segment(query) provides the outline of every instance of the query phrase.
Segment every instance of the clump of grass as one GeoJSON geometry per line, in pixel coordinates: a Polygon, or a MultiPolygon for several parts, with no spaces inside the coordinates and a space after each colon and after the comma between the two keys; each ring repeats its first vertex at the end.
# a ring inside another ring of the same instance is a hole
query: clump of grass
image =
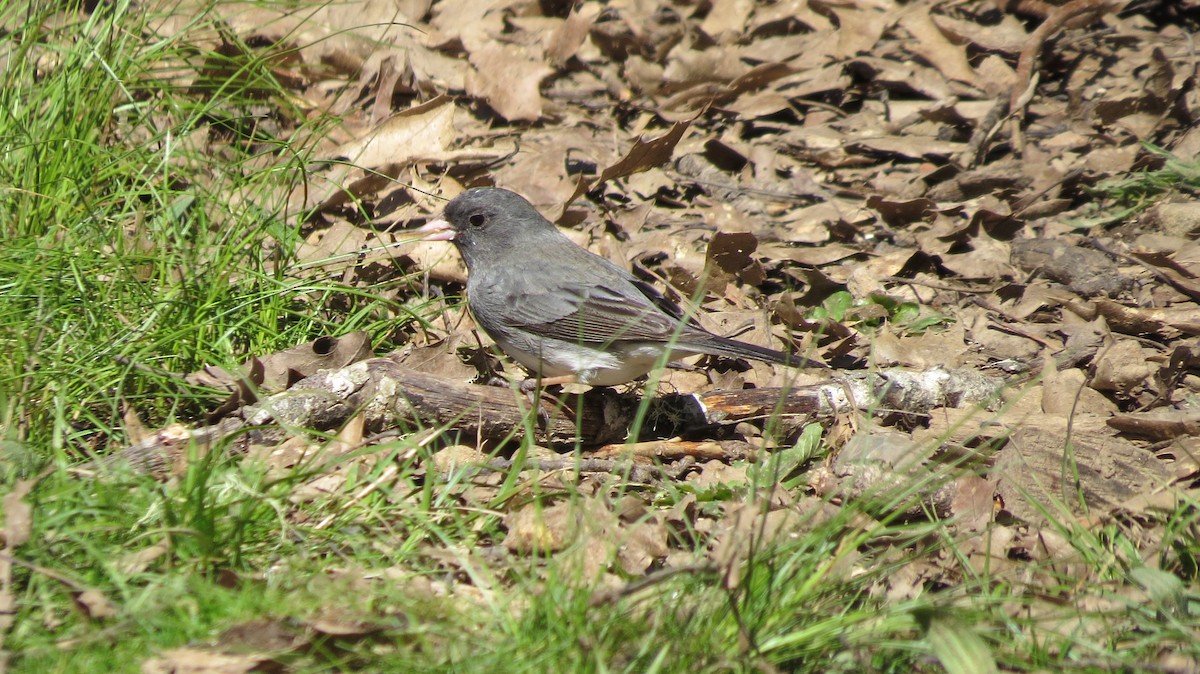
{"type": "Polygon", "coordinates": [[[1139,171],[1122,178],[1105,181],[1092,189],[1094,193],[1112,202],[1118,213],[1106,216],[1107,221],[1118,222],[1153,205],[1161,195],[1171,192],[1195,193],[1200,192],[1200,161],[1178,157],[1169,151],[1149,143],[1143,143],[1143,149],[1162,163],[1158,167],[1139,171]]]}
{"type": "Polygon", "coordinates": [[[388,333],[387,312],[371,309],[372,297],[358,293],[356,312],[344,317],[320,311],[328,297],[349,291],[335,282],[302,280],[288,274],[303,217],[286,213],[283,199],[303,177],[307,148],[328,120],[307,121],[288,106],[288,93],[272,76],[269,59],[253,59],[238,51],[214,53],[189,40],[216,33],[212,25],[197,24],[184,33],[152,39],[145,11],[132,2],[101,3],[92,13],[65,11],[46,3],[23,15],[18,5],[7,5],[3,14],[18,26],[0,45],[7,63],[0,77],[0,141],[6,149],[0,165],[0,212],[5,242],[0,264],[0,338],[9,348],[0,371],[0,418],[10,441],[51,448],[57,461],[66,464],[123,439],[122,413],[132,407],[154,426],[210,408],[216,393],[186,385],[162,372],[187,373],[209,364],[233,369],[244,359],[319,337],[364,328],[379,336],[388,333]],[[274,107],[277,123],[310,126],[306,134],[289,127],[289,138],[230,130],[228,120],[242,113],[247,119],[264,106],[274,107]],[[211,68],[203,87],[175,79],[179,62],[231,60],[230,68],[211,68]]]}

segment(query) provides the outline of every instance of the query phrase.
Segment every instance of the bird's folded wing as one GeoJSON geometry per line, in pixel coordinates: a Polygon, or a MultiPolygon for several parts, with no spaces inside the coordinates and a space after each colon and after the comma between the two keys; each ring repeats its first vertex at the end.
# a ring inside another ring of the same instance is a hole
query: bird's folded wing
{"type": "Polygon", "coordinates": [[[700,324],[693,313],[686,313],[680,305],[667,298],[652,285],[629,275],[629,281],[652,303],[676,321],[686,323],[687,327],[703,332],[707,332],[700,324]]]}
{"type": "Polygon", "coordinates": [[[624,341],[668,341],[677,337],[680,330],[679,321],[663,312],[633,287],[626,287],[623,291],[601,285],[588,286],[566,283],[558,286],[553,293],[524,294],[520,301],[512,303],[512,310],[506,317],[509,322],[544,336],[582,344],[607,344],[624,341]]]}

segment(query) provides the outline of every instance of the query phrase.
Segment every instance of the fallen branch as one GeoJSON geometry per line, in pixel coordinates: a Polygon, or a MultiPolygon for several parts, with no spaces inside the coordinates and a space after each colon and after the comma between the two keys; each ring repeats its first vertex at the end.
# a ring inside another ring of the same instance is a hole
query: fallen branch
{"type": "MultiPolygon", "coordinates": [[[[164,476],[191,458],[219,448],[237,454],[252,445],[274,445],[301,431],[334,431],[356,414],[362,414],[368,430],[446,428],[485,442],[500,443],[534,433],[538,441],[554,446],[595,446],[623,441],[635,423],[641,403],[639,396],[597,388],[581,396],[540,396],[536,415],[524,393],[512,389],[468,384],[406,369],[387,357],[365,360],[340,369],[324,371],[296,383],[292,388],[248,406],[214,425],[192,430],[178,424],[153,433],[140,442],[81,469],[101,470],[123,464],[138,472],[164,476]]],[[[971,371],[936,369],[919,372],[892,370],[847,373],[832,381],[789,389],[767,388],[658,396],[650,402],[641,426],[644,437],[671,437],[749,420],[796,418],[821,421],[854,411],[888,414],[922,415],[935,408],[995,403],[1004,382],[971,371]]]]}
{"type": "Polygon", "coordinates": [[[1009,113],[1015,117],[1021,117],[1024,109],[1023,96],[1031,83],[1038,60],[1047,41],[1070,22],[1077,25],[1090,21],[1103,14],[1112,11],[1125,4],[1123,0],[1070,0],[1072,1],[1053,9],[1042,24],[1032,32],[1019,57],[1016,72],[1016,82],[1011,91],[1009,105],[1009,113]]]}

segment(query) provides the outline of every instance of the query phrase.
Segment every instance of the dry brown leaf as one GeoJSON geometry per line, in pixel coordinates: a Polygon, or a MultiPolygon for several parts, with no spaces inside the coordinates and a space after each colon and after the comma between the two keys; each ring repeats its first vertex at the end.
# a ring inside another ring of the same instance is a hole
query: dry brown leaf
{"type": "Polygon", "coordinates": [[[543,104],[540,88],[542,80],[554,72],[545,62],[541,50],[522,46],[489,42],[471,51],[470,62],[475,70],[466,78],[467,93],[485,100],[500,116],[509,121],[535,121],[542,116],[543,104]]]}
{"type": "Polygon", "coordinates": [[[236,624],[223,630],[217,638],[217,643],[225,650],[239,652],[249,652],[262,654],[288,652],[305,645],[305,640],[299,630],[288,622],[264,617],[236,624]]]}
{"type": "Polygon", "coordinates": [[[580,514],[578,508],[570,502],[563,502],[547,507],[537,503],[528,505],[506,517],[507,534],[504,541],[504,546],[516,554],[544,554],[562,551],[579,536],[579,520],[580,514]]]}
{"type": "Polygon", "coordinates": [[[657,517],[652,520],[636,522],[622,526],[611,532],[617,546],[617,560],[624,572],[633,575],[644,575],[656,562],[667,555],[667,530],[657,517]]]}
{"type": "Polygon", "coordinates": [[[1077,414],[1070,419],[1064,415],[1046,414],[1025,418],[1019,426],[1010,428],[1011,439],[997,455],[991,475],[998,479],[997,492],[1010,513],[1024,521],[1041,522],[1047,516],[1040,504],[1054,503],[1067,508],[1077,508],[1081,496],[1092,514],[1107,512],[1139,494],[1151,493],[1169,484],[1174,478],[1170,469],[1148,452],[1119,437],[1105,423],[1109,415],[1077,414]]]}
{"type": "Polygon", "coordinates": [[[516,146],[510,143],[495,143],[489,148],[457,147],[456,109],[448,96],[439,96],[434,99],[391,116],[361,136],[325,153],[326,160],[337,160],[324,174],[315,172],[308,174],[308,181],[295,188],[289,198],[289,211],[293,213],[308,213],[318,207],[327,210],[339,207],[355,198],[364,199],[392,184],[404,168],[420,162],[457,162],[489,160],[512,153],[516,146]]]}
{"type": "Polygon", "coordinates": [[[115,566],[122,574],[132,575],[144,572],[152,562],[171,552],[170,547],[167,543],[157,543],[123,555],[116,560],[115,566]]]}
{"type": "Polygon", "coordinates": [[[443,337],[433,336],[392,356],[396,361],[414,370],[444,377],[454,380],[467,381],[473,380],[480,375],[480,367],[487,358],[486,354],[478,352],[481,343],[486,346],[490,343],[481,331],[473,333],[475,327],[468,314],[459,310],[445,314],[446,323],[457,328],[443,337]],[[472,353],[471,361],[467,362],[464,356],[472,353]]]}
{"type": "Polygon", "coordinates": [[[883,155],[893,155],[906,159],[928,159],[932,161],[943,160],[959,155],[965,148],[963,143],[945,141],[932,137],[908,136],[893,136],[889,137],[869,138],[852,141],[846,149],[851,152],[871,152],[883,155]]]}
{"type": "Polygon", "coordinates": [[[932,330],[923,332],[917,335],[898,337],[891,329],[881,330],[874,340],[872,354],[880,366],[902,365],[922,369],[932,368],[936,366],[959,367],[966,362],[967,345],[962,324],[957,322],[941,330],[932,330]]]}
{"type": "Polygon", "coordinates": [[[548,37],[546,47],[546,54],[551,62],[560,67],[577,54],[587,37],[592,25],[602,8],[598,3],[586,3],[574,5],[565,20],[548,37]]]}
{"type": "MultiPolygon", "coordinates": [[[[771,25],[795,20],[814,32],[827,34],[836,32],[835,27],[828,16],[817,10],[806,0],[782,0],[784,1],[757,6],[749,25],[752,32],[763,32],[770,34],[771,25]]],[[[828,55],[823,53],[822,58],[828,55]]]]}
{"type": "Polygon", "coordinates": [[[339,338],[325,337],[259,358],[253,358],[244,365],[242,373],[233,374],[220,367],[211,366],[184,376],[189,384],[231,391],[229,397],[218,407],[209,413],[210,423],[245,405],[257,402],[259,392],[276,392],[286,389],[292,384],[323,369],[336,369],[372,356],[368,334],[359,331],[339,338]]]}
{"type": "Polygon", "coordinates": [[[970,251],[956,254],[944,254],[941,259],[946,268],[965,278],[998,280],[1011,279],[1018,276],[1017,271],[1011,264],[1012,253],[1008,243],[986,236],[979,236],[969,239],[970,251]]]}
{"type": "Polygon", "coordinates": [[[1144,217],[1148,225],[1159,227],[1166,235],[1179,237],[1195,242],[1200,236],[1200,202],[1193,201],[1180,203],[1167,203],[1159,204],[1148,212],[1144,217]]]}
{"type": "Polygon", "coordinates": [[[705,274],[707,291],[718,294],[724,293],[726,285],[736,278],[740,278],[751,285],[760,284],[766,275],[761,266],[752,256],[758,245],[757,236],[748,232],[718,232],[711,238],[706,254],[705,274]]]}
{"type": "Polygon", "coordinates": [[[442,96],[392,115],[371,130],[364,136],[340,147],[333,153],[333,157],[342,158],[353,165],[369,168],[392,164],[426,161],[450,162],[458,159],[502,156],[506,152],[483,151],[467,148],[453,149],[457,139],[454,124],[456,108],[448,96],[442,96]]]}
{"type": "Polygon", "coordinates": [[[837,17],[841,29],[832,32],[836,39],[836,48],[828,55],[838,60],[872,52],[891,21],[886,13],[871,7],[864,8],[844,5],[828,7],[837,17]]]}
{"type": "Polygon", "coordinates": [[[303,624],[318,635],[343,639],[357,639],[378,633],[384,630],[386,626],[378,621],[363,617],[347,615],[345,611],[337,607],[327,607],[322,614],[308,617],[303,624]]]}
{"type": "Polygon", "coordinates": [[[960,531],[984,531],[992,521],[995,511],[994,486],[992,482],[977,475],[965,475],[954,480],[954,493],[951,503],[952,512],[955,517],[955,527],[960,531]]]}
{"type": "Polygon", "coordinates": [[[1102,350],[1093,364],[1094,369],[1091,387],[1101,391],[1114,391],[1126,393],[1145,383],[1154,371],[1147,359],[1150,352],[1142,348],[1134,341],[1127,339],[1117,339],[1107,348],[1102,350]]]}
{"type": "Polygon", "coordinates": [[[88,589],[78,593],[74,597],[76,603],[86,614],[91,620],[101,620],[114,617],[118,612],[116,608],[102,592],[94,589],[88,589]]]}
{"type": "Polygon", "coordinates": [[[947,78],[965,83],[977,89],[981,88],[980,78],[971,66],[964,46],[950,41],[930,15],[928,5],[912,5],[902,16],[899,23],[911,34],[915,42],[909,47],[916,53],[934,65],[947,78]]]}
{"type": "Polygon", "coordinates": [[[744,27],[755,5],[754,0],[715,0],[708,14],[700,25],[700,29],[720,43],[731,43],[743,35],[744,27]]]}
{"type": "Polygon", "coordinates": [[[1110,414],[1116,411],[1115,405],[1096,390],[1087,385],[1086,375],[1080,369],[1072,368],[1059,371],[1048,371],[1044,374],[1042,398],[1043,402],[1043,411],[1048,414],[1066,416],[1079,412],[1102,415],[1110,414]]]}
{"type": "Polygon", "coordinates": [[[616,163],[604,169],[596,180],[591,181],[581,178],[574,192],[563,205],[562,217],[575,199],[607,181],[632,175],[661,165],[670,160],[676,146],[692,122],[684,121],[675,123],[666,134],[646,141],[639,137],[627,153],[616,163]]]}
{"type": "Polygon", "coordinates": [[[487,463],[490,457],[485,453],[473,446],[463,445],[452,445],[435,452],[430,458],[433,467],[440,473],[449,474],[466,467],[483,465],[487,463]]]}
{"type": "Polygon", "coordinates": [[[1154,441],[1174,440],[1187,436],[1200,436],[1200,416],[1191,410],[1175,410],[1165,409],[1146,413],[1120,414],[1108,419],[1109,426],[1124,433],[1154,441]]]}
{"type": "MultiPolygon", "coordinates": [[[[730,82],[748,73],[751,69],[739,59],[737,54],[729,50],[718,47],[703,50],[689,49],[678,49],[673,51],[661,76],[668,84],[666,91],[670,92],[682,90],[700,83],[717,82],[730,82]]],[[[668,103],[663,105],[673,107],[668,103]]]]}

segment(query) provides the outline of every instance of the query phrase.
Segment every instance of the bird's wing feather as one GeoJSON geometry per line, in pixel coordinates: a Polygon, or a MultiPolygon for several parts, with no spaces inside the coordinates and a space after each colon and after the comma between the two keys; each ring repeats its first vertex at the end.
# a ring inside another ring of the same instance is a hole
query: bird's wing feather
{"type": "Polygon", "coordinates": [[[649,301],[678,322],[684,322],[690,328],[701,331],[707,332],[696,319],[694,314],[686,314],[677,303],[667,298],[652,285],[634,277],[630,273],[629,280],[649,301]]]}
{"type": "Polygon", "coordinates": [[[587,278],[571,279],[560,278],[548,287],[543,276],[537,283],[524,281],[524,275],[510,275],[501,283],[493,284],[481,277],[468,292],[488,295],[488,305],[506,307],[502,316],[488,316],[494,321],[502,321],[500,325],[483,320],[485,329],[503,334],[507,329],[518,328],[534,332],[542,336],[583,344],[599,345],[625,341],[666,341],[678,336],[680,328],[678,319],[666,313],[632,280],[632,276],[610,263],[605,270],[594,270],[587,278]]]}
{"type": "MultiPolygon", "coordinates": [[[[629,341],[674,341],[683,333],[702,330],[652,287],[636,278],[627,270],[570,242],[563,236],[561,245],[542,245],[550,258],[544,268],[530,268],[524,258],[504,260],[487,268],[474,270],[469,278],[468,293],[487,296],[484,302],[491,307],[504,307],[504,311],[489,312],[482,322],[486,330],[503,334],[507,329],[520,328],[542,336],[582,344],[600,345],[629,341]],[[547,274],[549,267],[559,271],[555,274],[547,274]],[[505,269],[503,276],[493,269],[505,269]]],[[[505,252],[515,256],[517,246],[505,252]]]]}
{"type": "Polygon", "coordinates": [[[677,320],[667,315],[640,294],[634,295],[604,286],[572,288],[576,304],[576,311],[555,320],[526,324],[527,328],[533,329],[546,336],[573,342],[589,344],[604,344],[628,341],[667,341],[677,334],[679,327],[677,320]]]}

